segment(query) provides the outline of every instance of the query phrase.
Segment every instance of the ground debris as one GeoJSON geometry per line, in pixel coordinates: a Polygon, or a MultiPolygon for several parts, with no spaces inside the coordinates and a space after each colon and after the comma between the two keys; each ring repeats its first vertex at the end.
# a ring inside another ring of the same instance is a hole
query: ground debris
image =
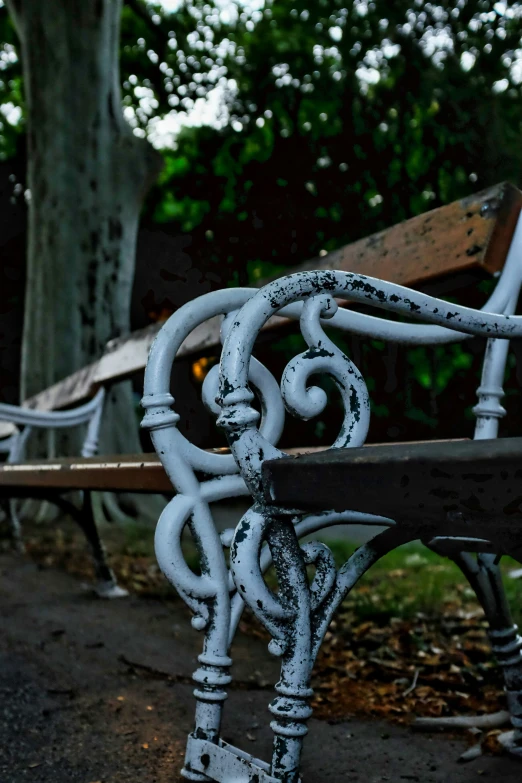
{"type": "Polygon", "coordinates": [[[473,619],[459,617],[459,606],[444,606],[441,614],[380,625],[372,621],[359,622],[355,613],[343,612],[322,648],[317,661],[313,685],[315,693],[314,704],[317,717],[347,714],[386,717],[402,723],[410,723],[415,716],[435,717],[494,712],[501,710],[505,705],[501,672],[495,667],[484,628],[473,619]],[[458,636],[452,632],[457,621],[461,630],[458,636]]]}
{"type": "MultiPolygon", "coordinates": [[[[408,555],[392,568],[380,567],[368,574],[342,605],[327,633],[316,663],[312,685],[315,693],[312,706],[316,717],[331,720],[355,716],[373,716],[409,724],[416,718],[484,715],[505,709],[502,675],[492,656],[482,611],[456,568],[429,552],[426,556],[408,555]]],[[[132,593],[166,602],[178,599],[156,565],[151,530],[126,540],[119,531],[120,540],[110,541],[111,562],[120,584],[132,593]]],[[[88,581],[93,582],[92,565],[81,534],[40,528],[27,536],[27,548],[31,557],[44,566],[58,567],[88,581]]],[[[121,656],[120,660],[133,672],[155,679],[172,680],[170,675],[121,656]]],[[[269,640],[267,633],[249,613],[245,612],[238,627],[242,633],[269,640]]],[[[262,689],[270,687],[270,682],[233,682],[232,689],[262,689]]],[[[516,579],[510,581],[510,590],[518,590],[516,579]]],[[[104,644],[96,641],[92,647],[104,644]]]]}

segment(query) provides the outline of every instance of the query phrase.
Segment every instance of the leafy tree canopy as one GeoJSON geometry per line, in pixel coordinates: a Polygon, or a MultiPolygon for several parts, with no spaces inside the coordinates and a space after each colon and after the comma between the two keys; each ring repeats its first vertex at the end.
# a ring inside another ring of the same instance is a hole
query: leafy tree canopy
{"type": "Polygon", "coordinates": [[[193,232],[195,245],[205,232],[207,242],[201,257],[211,252],[217,262],[227,259],[238,280],[266,275],[272,263],[278,267],[301,261],[503,179],[521,183],[521,86],[522,80],[521,5],[472,0],[447,3],[330,0],[283,0],[266,4],[255,19],[239,20],[230,36],[236,48],[225,60],[229,79],[238,86],[228,97],[229,122],[223,129],[185,128],[178,138],[176,151],[166,153],[167,165],[152,203],[156,220],[176,220],[183,230],[193,232]]]}
{"type": "MultiPolygon", "coordinates": [[[[229,19],[236,20],[237,14],[220,11],[213,3],[202,0],[181,0],[173,12],[163,3],[141,0],[123,0],[120,38],[121,54],[122,95],[127,119],[138,136],[148,135],[158,144],[157,125],[165,115],[174,111],[191,111],[196,100],[203,98],[218,85],[224,90],[227,84],[224,56],[233,52],[234,44],[227,37],[231,24],[229,19]]],[[[16,136],[24,130],[24,111],[22,82],[18,43],[13,25],[4,3],[0,0],[0,108],[2,113],[0,128],[0,159],[6,159],[14,153],[16,136]]]]}
{"type": "MultiPolygon", "coordinates": [[[[126,0],[122,13],[121,60],[125,114],[137,135],[147,135],[163,149],[166,167],[148,202],[147,217],[192,235],[192,257],[201,270],[229,264],[221,281],[244,282],[326,251],[505,178],[520,183],[522,163],[520,104],[522,84],[521,3],[480,0],[430,3],[423,0],[351,0],[264,0],[241,5],[185,0],[173,11],[163,3],[126,0]],[[173,113],[190,112],[198,100],[221,106],[211,126],[185,127],[174,142],[168,135],[173,113]]],[[[15,36],[4,7],[0,9],[1,60],[0,100],[3,115],[0,133],[0,156],[6,157],[13,153],[16,134],[23,129],[23,98],[15,36]]]]}

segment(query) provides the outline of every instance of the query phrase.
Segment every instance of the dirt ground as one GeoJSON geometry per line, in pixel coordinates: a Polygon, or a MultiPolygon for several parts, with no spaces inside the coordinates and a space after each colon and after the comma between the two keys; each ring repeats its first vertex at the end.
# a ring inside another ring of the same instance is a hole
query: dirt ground
{"type": "MultiPolygon", "coordinates": [[[[0,783],[179,783],[185,739],[192,726],[193,706],[190,677],[195,665],[201,638],[190,626],[188,612],[181,602],[165,602],[158,598],[132,597],[109,602],[99,600],[74,577],[57,569],[38,566],[26,557],[6,553],[0,556],[0,731],[2,739],[0,754],[0,783]]],[[[467,764],[458,763],[459,754],[469,745],[469,739],[414,733],[411,729],[378,721],[351,718],[340,721],[311,721],[303,759],[303,783],[410,781],[462,783],[482,778],[501,778],[504,783],[521,781],[522,763],[504,756],[483,756],[467,764]]],[[[234,649],[236,685],[229,692],[223,738],[267,760],[270,756],[269,703],[278,663],[268,655],[264,640],[240,635],[234,649]]]]}

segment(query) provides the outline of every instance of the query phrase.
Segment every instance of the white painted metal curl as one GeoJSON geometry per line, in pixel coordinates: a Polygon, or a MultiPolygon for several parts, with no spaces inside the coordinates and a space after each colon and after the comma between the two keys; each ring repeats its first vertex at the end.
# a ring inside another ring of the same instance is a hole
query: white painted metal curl
{"type": "Polygon", "coordinates": [[[332,297],[322,295],[307,300],[304,304],[300,321],[302,334],[308,344],[308,350],[290,361],[285,368],[281,383],[281,392],[287,409],[295,416],[305,420],[315,417],[325,409],[327,402],[327,395],[319,386],[306,386],[311,375],[326,374],[333,379],[342,397],[344,417],[340,433],[335,442],[333,447],[355,446],[362,445],[366,440],[370,418],[370,401],[365,381],[356,366],[323,332],[319,317],[332,318],[339,307],[332,297]]]}
{"type": "MultiPolygon", "coordinates": [[[[296,538],[307,522],[298,512],[281,510],[268,504],[262,492],[261,469],[264,462],[284,455],[261,436],[246,373],[257,334],[271,316],[304,301],[300,327],[309,350],[289,362],[284,372],[281,388],[287,410],[306,420],[325,409],[324,391],[307,385],[310,377],[320,370],[336,378],[341,389],[351,386],[347,374],[359,378],[350,361],[325,338],[320,321],[336,312],[334,297],[344,297],[428,322],[434,342],[445,341],[448,329],[463,333],[490,337],[476,411],[477,421],[476,437],[495,437],[499,418],[504,412],[500,404],[509,337],[522,337],[522,318],[512,316],[520,290],[522,241],[517,244],[517,267],[512,253],[497,299],[503,312],[496,314],[458,307],[407,289],[349,273],[313,272],[291,275],[266,286],[239,311],[225,341],[220,368],[220,404],[222,408],[219,421],[256,504],[237,525],[231,548],[231,566],[238,591],[273,637],[270,650],[283,658],[279,695],[271,707],[277,719],[271,724],[275,734],[271,774],[282,780],[293,780],[298,765],[307,716],[306,703],[310,669],[336,607],[365,571],[385,553],[407,539],[411,532],[392,527],[355,552],[338,572],[328,547],[318,542],[299,548],[296,538]],[[270,557],[263,543],[268,543],[277,568],[283,604],[268,589],[262,576],[270,557]],[[305,564],[314,563],[317,572],[311,585],[306,578],[305,564]]],[[[514,705],[522,679],[513,669],[522,671],[521,647],[503,599],[493,556],[479,555],[477,588],[488,613],[496,624],[501,617],[516,655],[506,666],[506,688],[514,705]]],[[[334,447],[363,443],[368,425],[359,436],[336,440],[334,447]]],[[[346,413],[355,410],[350,393],[342,395],[346,413]]],[[[364,400],[366,389],[363,379],[355,391],[364,400]]],[[[396,324],[385,322],[390,331],[385,336],[397,336],[396,324]]],[[[237,621],[238,609],[233,605],[231,631],[237,621]]],[[[320,529],[322,520],[314,520],[309,528],[320,529]]],[[[519,710],[512,723],[519,730],[519,710]]]]}

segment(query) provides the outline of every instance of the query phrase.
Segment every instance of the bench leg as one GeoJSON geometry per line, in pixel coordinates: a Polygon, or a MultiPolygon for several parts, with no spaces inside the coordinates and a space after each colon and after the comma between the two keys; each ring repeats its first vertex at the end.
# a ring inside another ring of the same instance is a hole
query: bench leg
{"type": "Polygon", "coordinates": [[[184,767],[181,773],[183,778],[193,781],[210,781],[215,779],[205,774],[206,762],[203,746],[213,749],[220,744],[220,731],[224,702],[227,697],[226,686],[232,681],[229,672],[232,661],[226,653],[226,646],[220,645],[218,638],[221,632],[213,633],[212,628],[206,635],[202,654],[197,658],[201,666],[192,674],[197,686],[193,693],[196,699],[195,727],[188,739],[184,767]],[[218,640],[218,647],[214,644],[218,640]]]}
{"type": "Polygon", "coordinates": [[[322,542],[311,542],[300,546],[294,520],[289,516],[272,516],[256,505],[246,513],[236,528],[230,552],[232,573],[238,592],[273,637],[268,650],[282,659],[280,680],[275,687],[277,695],[269,707],[275,719],[270,723],[274,734],[272,762],[267,779],[259,776],[258,780],[285,783],[299,783],[299,770],[302,747],[312,709],[309,703],[313,693],[310,686],[312,669],[321,644],[336,609],[364,573],[383,555],[413,538],[407,531],[386,530],[355,551],[341,569],[337,570],[331,551],[322,542]],[[279,593],[273,593],[264,582],[260,559],[261,546],[266,539],[278,577],[279,593]],[[313,564],[315,568],[314,581],[309,583],[306,567],[313,564]]]}
{"type": "Polygon", "coordinates": [[[489,627],[488,633],[495,656],[503,669],[506,697],[513,730],[504,736],[503,743],[510,753],[522,758],[522,638],[518,633],[518,627],[513,622],[511,611],[505,593],[500,569],[493,554],[478,554],[476,560],[468,553],[462,553],[452,558],[467,578],[475,593],[484,611],[489,627]]]}
{"type": "Polygon", "coordinates": [[[23,541],[22,529],[15,502],[13,499],[5,499],[0,502],[5,513],[12,542],[16,550],[21,553],[25,553],[25,545],[23,541]]]}
{"type": "Polygon", "coordinates": [[[90,492],[86,491],[83,495],[82,506],[78,507],[61,497],[54,500],[54,502],[73,517],[82,530],[91,548],[94,561],[97,581],[94,590],[99,597],[106,598],[126,597],[129,592],[118,585],[114,574],[107,561],[105,548],[98,531],[94,517],[90,492]]]}
{"type": "MultiPolygon", "coordinates": [[[[231,682],[230,668],[233,660],[228,656],[229,638],[230,598],[226,585],[211,598],[212,605],[210,619],[204,629],[205,634],[202,653],[198,656],[199,668],[193,673],[192,678],[197,685],[193,693],[196,700],[195,725],[188,739],[184,767],[181,774],[185,779],[193,781],[209,781],[215,778],[205,775],[206,761],[205,748],[214,750],[214,746],[220,745],[220,732],[224,703],[227,698],[226,686],[231,682]]],[[[196,621],[193,626],[202,630],[201,624],[196,621]]]]}
{"type": "Polygon", "coordinates": [[[286,605],[292,608],[295,614],[293,621],[286,634],[286,648],[283,653],[280,679],[275,688],[278,694],[269,707],[275,718],[271,724],[274,736],[271,772],[273,777],[286,783],[298,783],[301,753],[304,739],[308,731],[306,723],[312,712],[309,702],[313,694],[310,683],[314,657],[312,651],[312,613],[310,590],[304,557],[291,519],[287,517],[279,520],[267,529],[267,539],[280,584],[280,591],[286,605]]]}
{"type": "Polygon", "coordinates": [[[203,496],[200,484],[195,477],[189,481],[185,475],[188,493],[179,492],[167,505],[159,518],[155,535],[155,549],[159,567],[193,613],[192,627],[204,633],[203,651],[198,658],[199,667],[194,673],[196,708],[194,728],[188,738],[182,778],[193,781],[235,781],[235,770],[229,771],[229,763],[241,766],[236,753],[220,738],[221,720],[224,702],[227,697],[226,687],[231,682],[230,669],[232,662],[229,653],[231,627],[231,602],[230,593],[233,586],[229,576],[221,538],[216,529],[209,504],[203,496]],[[182,540],[187,527],[199,556],[200,575],[195,574],[186,561],[182,540]]]}

